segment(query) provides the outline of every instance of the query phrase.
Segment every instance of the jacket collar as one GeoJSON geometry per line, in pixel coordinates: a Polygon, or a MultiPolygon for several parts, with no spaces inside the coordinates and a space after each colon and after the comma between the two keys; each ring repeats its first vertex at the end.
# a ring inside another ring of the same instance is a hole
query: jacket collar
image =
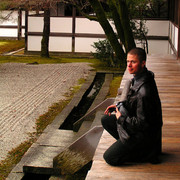
{"type": "Polygon", "coordinates": [[[138,91],[141,86],[146,82],[150,81],[150,80],[154,79],[154,73],[150,71],[149,72],[145,66],[143,70],[140,74],[139,74],[135,76],[134,77],[132,80],[132,82],[135,82],[131,84],[133,84],[131,87],[132,90],[137,91],[138,91]]]}

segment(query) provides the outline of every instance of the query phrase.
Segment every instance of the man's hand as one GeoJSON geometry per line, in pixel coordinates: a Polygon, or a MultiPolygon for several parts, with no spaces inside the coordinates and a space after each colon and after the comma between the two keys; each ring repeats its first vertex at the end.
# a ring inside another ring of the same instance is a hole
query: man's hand
{"type": "Polygon", "coordinates": [[[112,112],[116,111],[116,105],[112,105],[108,106],[104,113],[105,114],[110,116],[112,112]]]}
{"type": "Polygon", "coordinates": [[[117,107],[116,108],[116,117],[118,120],[121,115],[121,112],[119,111],[117,107]]]}

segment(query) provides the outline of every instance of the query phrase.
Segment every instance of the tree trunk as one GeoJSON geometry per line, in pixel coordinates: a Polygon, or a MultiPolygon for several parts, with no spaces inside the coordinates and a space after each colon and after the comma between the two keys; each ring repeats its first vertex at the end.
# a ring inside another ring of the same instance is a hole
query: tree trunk
{"type": "Polygon", "coordinates": [[[48,3],[47,5],[44,9],[44,21],[43,36],[41,42],[41,57],[49,57],[49,44],[50,28],[50,11],[48,3]]]}
{"type": "Polygon", "coordinates": [[[112,1],[113,0],[108,0],[108,4],[111,12],[112,12],[112,18],[114,22],[117,32],[118,36],[119,37],[122,44],[125,44],[124,33],[124,31],[122,26],[120,17],[118,13],[117,9],[112,1]]]}
{"type": "Polygon", "coordinates": [[[22,11],[20,8],[18,11],[18,40],[21,40],[22,38],[22,11]]]}
{"type": "Polygon", "coordinates": [[[125,43],[124,46],[125,44],[126,53],[133,48],[136,47],[136,46],[133,35],[132,30],[130,26],[130,22],[129,18],[128,9],[126,4],[126,0],[118,0],[120,1],[113,0],[114,5],[118,8],[118,11],[120,16],[121,22],[124,32],[125,43]]]}
{"type": "Polygon", "coordinates": [[[117,37],[112,28],[110,24],[100,3],[98,0],[89,0],[90,3],[93,8],[94,12],[95,12],[99,22],[105,33],[115,52],[118,62],[119,65],[123,63],[124,63],[125,59],[125,54],[121,45],[119,42],[117,37]]]}

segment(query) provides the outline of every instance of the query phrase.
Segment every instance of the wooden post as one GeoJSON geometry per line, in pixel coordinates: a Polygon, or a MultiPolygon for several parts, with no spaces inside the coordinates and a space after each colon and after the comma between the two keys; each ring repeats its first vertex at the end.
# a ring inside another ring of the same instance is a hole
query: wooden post
{"type": "Polygon", "coordinates": [[[28,15],[29,13],[27,9],[25,12],[25,52],[27,52],[28,48],[28,15]]]}
{"type": "Polygon", "coordinates": [[[72,18],[72,51],[74,54],[75,50],[75,31],[76,17],[76,9],[77,8],[73,7],[72,16],[73,20],[72,18]]]}

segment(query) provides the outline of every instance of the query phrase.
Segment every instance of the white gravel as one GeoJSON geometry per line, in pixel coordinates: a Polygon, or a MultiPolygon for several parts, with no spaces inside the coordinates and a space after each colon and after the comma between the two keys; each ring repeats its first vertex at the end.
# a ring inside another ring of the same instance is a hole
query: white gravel
{"type": "Polygon", "coordinates": [[[87,77],[91,69],[88,63],[55,64],[32,65],[28,64],[16,63],[8,63],[0,65],[0,161],[6,158],[8,152],[29,138],[28,133],[35,132],[35,122],[38,117],[46,112],[47,112],[49,106],[58,101],[65,98],[63,95],[70,90],[70,88],[78,83],[78,79],[87,77]]]}

